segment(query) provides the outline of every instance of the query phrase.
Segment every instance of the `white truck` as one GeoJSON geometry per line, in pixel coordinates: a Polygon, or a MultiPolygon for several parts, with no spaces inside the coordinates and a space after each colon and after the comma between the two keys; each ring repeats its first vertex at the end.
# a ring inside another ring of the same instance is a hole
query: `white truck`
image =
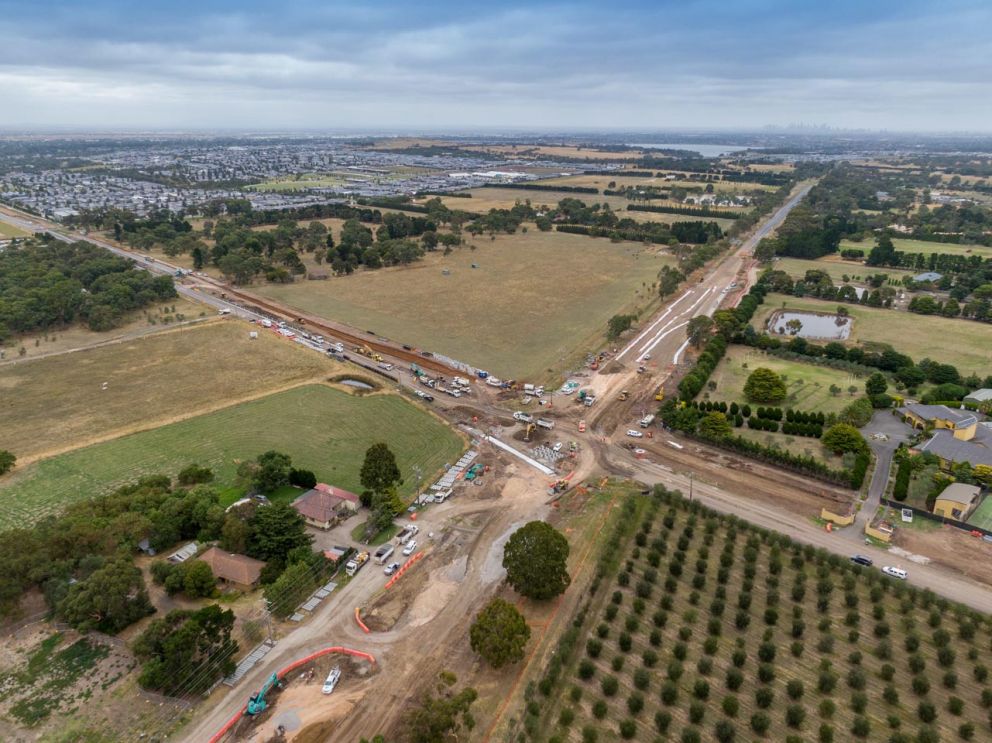
{"type": "Polygon", "coordinates": [[[374,555],[375,560],[379,565],[385,564],[388,559],[394,552],[394,547],[390,544],[382,544],[376,551],[374,555]]]}
{"type": "Polygon", "coordinates": [[[517,411],[513,413],[513,418],[518,421],[522,423],[528,424],[533,423],[534,417],[521,411],[517,411]]]}
{"type": "Polygon", "coordinates": [[[643,417],[639,422],[640,428],[646,428],[650,426],[654,422],[655,418],[655,414],[648,414],[643,417]]]}
{"type": "Polygon", "coordinates": [[[345,568],[346,574],[350,577],[355,575],[369,560],[369,554],[366,550],[358,554],[346,563],[345,568]]]}
{"type": "Polygon", "coordinates": [[[555,422],[550,420],[538,418],[535,422],[536,425],[547,430],[552,430],[555,426],[555,422]]]}
{"type": "Polygon", "coordinates": [[[409,524],[400,531],[396,538],[399,544],[405,544],[410,539],[416,536],[419,532],[419,527],[413,524],[409,524]]]}

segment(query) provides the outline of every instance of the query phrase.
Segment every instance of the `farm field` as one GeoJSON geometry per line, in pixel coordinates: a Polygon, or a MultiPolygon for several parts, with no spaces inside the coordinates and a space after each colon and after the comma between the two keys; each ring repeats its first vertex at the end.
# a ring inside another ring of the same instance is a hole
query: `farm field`
{"type": "MultiPolygon", "coordinates": [[[[631,177],[623,178],[620,173],[616,175],[585,175],[566,176],[540,181],[542,185],[592,186],[604,190],[609,182],[615,181],[620,185],[649,185],[662,187],[669,186],[674,186],[686,188],[704,188],[708,183],[712,183],[715,192],[719,193],[734,192],[740,192],[752,190],[775,191],[776,187],[755,183],[742,183],[730,181],[695,181],[686,179],[670,180],[663,178],[647,178],[631,177]]],[[[670,172],[676,175],[683,175],[678,171],[655,171],[659,172],[670,172]]]]}
{"type": "Polygon", "coordinates": [[[3,420],[3,445],[21,460],[91,442],[99,438],[148,427],[296,384],[340,372],[342,366],[270,333],[261,333],[257,340],[248,340],[248,324],[219,320],[82,351],[0,366],[0,416],[3,420]]]}
{"type": "MultiPolygon", "coordinates": [[[[937,253],[960,255],[980,255],[987,258],[992,256],[992,247],[974,244],[959,244],[927,241],[895,237],[891,239],[896,250],[908,253],[922,253],[926,254],[937,253]]],[[[848,240],[842,240],[839,247],[841,251],[847,249],[859,249],[864,251],[866,256],[875,244],[873,240],[866,240],[859,242],[848,240]]]]}
{"type": "Polygon", "coordinates": [[[209,413],[49,458],[16,470],[0,488],[0,529],[30,523],[58,510],[62,505],[105,493],[147,474],[173,475],[192,461],[212,468],[219,488],[232,482],[239,462],[273,449],[292,455],[294,466],[313,470],[318,479],[360,493],[359,472],[366,449],[372,444],[384,440],[394,452],[405,481],[400,492],[409,496],[417,482],[410,476],[412,465],[420,465],[425,483],[448,462],[455,462],[464,445],[460,437],[436,418],[398,396],[389,394],[354,395],[322,385],[306,385],[209,413]]]}
{"type": "Polygon", "coordinates": [[[804,411],[839,412],[853,399],[846,389],[852,385],[857,386],[860,395],[865,381],[847,372],[827,367],[780,359],[749,347],[734,345],[729,348],[709,380],[716,383],[716,389],[709,392],[709,400],[742,403],[747,402],[743,392],[748,375],[759,367],[768,368],[785,377],[789,395],[779,406],[790,407],[804,411]],[[842,391],[838,396],[831,395],[829,389],[832,384],[840,387],[842,391]]]}
{"type": "Polygon", "coordinates": [[[763,532],[672,495],[656,495],[657,512],[647,508],[632,545],[604,573],[604,584],[594,596],[561,669],[560,693],[532,696],[534,739],[572,741],[662,740],[715,741],[988,740],[988,705],[992,692],[987,667],[992,661],[988,619],[882,575],[878,569],[854,567],[844,558],[796,544],[783,535],[763,532]]]}
{"type": "Polygon", "coordinates": [[[30,236],[30,233],[16,226],[0,220],[0,238],[17,238],[30,236]]]}
{"type": "Polygon", "coordinates": [[[415,264],[335,277],[325,281],[259,286],[255,291],[303,309],[421,348],[444,354],[502,377],[531,378],[559,369],[561,354],[600,338],[611,315],[654,302],[655,291],[651,288],[662,265],[673,265],[675,258],[637,243],[618,243],[579,235],[531,230],[527,233],[471,239],[478,249],[459,248],[447,257],[436,251],[415,264]]]}
{"type": "Polygon", "coordinates": [[[886,274],[893,280],[901,282],[902,277],[916,275],[917,271],[890,268],[868,267],[861,262],[841,260],[837,257],[831,257],[814,260],[810,260],[784,257],[776,259],[770,268],[784,271],[794,278],[803,278],[807,270],[819,270],[824,271],[829,275],[836,285],[842,285],[845,274],[854,283],[863,283],[866,276],[882,273],[886,274]]]}
{"type": "Polygon", "coordinates": [[[215,314],[215,310],[190,301],[181,296],[167,302],[148,306],[131,314],[121,326],[105,332],[95,332],[80,324],[46,333],[37,333],[9,340],[5,346],[0,346],[5,353],[5,360],[34,358],[44,355],[89,347],[122,338],[148,333],[155,333],[169,328],[179,321],[189,321],[215,314]],[[24,354],[19,352],[23,346],[24,354]]]}
{"type": "MultiPolygon", "coordinates": [[[[847,304],[847,309],[854,320],[848,343],[855,342],[861,344],[886,343],[917,361],[928,358],[954,364],[962,374],[976,373],[983,377],[992,363],[992,326],[966,320],[920,315],[908,312],[847,304]]],[[[834,302],[774,294],[770,294],[755,315],[752,324],[758,330],[765,328],[765,322],[771,313],[781,308],[822,312],[835,312],[838,305],[834,302]]]]}

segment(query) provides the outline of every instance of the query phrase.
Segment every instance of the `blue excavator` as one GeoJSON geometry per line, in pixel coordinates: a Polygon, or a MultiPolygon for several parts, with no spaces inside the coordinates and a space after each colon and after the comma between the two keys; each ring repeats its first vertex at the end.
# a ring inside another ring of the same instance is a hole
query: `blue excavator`
{"type": "Polygon", "coordinates": [[[258,692],[250,697],[247,704],[247,715],[257,715],[264,711],[267,707],[265,699],[266,694],[274,688],[281,688],[282,684],[276,673],[272,673],[258,692]]]}

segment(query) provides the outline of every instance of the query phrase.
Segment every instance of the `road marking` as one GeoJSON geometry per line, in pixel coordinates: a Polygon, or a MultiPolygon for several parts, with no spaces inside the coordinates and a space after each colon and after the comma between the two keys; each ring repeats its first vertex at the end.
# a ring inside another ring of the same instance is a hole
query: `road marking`
{"type": "Polygon", "coordinates": [[[678,364],[681,355],[687,348],[691,340],[687,339],[679,348],[674,355],[673,359],[673,363],[678,364]]]}
{"type": "Polygon", "coordinates": [[[648,334],[650,334],[657,325],[674,310],[675,306],[692,293],[693,289],[689,289],[682,295],[668,306],[664,312],[636,338],[617,355],[616,359],[619,360],[628,352],[644,339],[648,334]]]}
{"type": "MultiPolygon", "coordinates": [[[[687,324],[688,320],[670,329],[671,323],[675,322],[678,318],[674,318],[653,338],[651,343],[644,349],[638,359],[638,361],[644,360],[644,356],[648,354],[666,337],[674,330],[687,324]]],[[[707,296],[714,289],[711,287],[704,292],[688,309],[678,317],[684,316],[687,312],[692,312],[707,296]]]]}

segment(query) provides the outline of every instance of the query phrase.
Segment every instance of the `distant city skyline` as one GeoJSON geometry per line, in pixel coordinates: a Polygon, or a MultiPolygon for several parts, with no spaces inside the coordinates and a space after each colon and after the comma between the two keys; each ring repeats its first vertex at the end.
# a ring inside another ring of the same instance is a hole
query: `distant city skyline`
{"type": "Polygon", "coordinates": [[[439,0],[405,3],[388,0],[367,4],[289,0],[274,5],[253,0],[133,4],[121,0],[0,2],[0,130],[345,130],[401,133],[508,129],[532,131],[753,130],[809,122],[808,128],[904,132],[992,132],[992,4],[973,0],[798,3],[775,0],[595,3],[507,2],[483,6],[439,0]]]}

